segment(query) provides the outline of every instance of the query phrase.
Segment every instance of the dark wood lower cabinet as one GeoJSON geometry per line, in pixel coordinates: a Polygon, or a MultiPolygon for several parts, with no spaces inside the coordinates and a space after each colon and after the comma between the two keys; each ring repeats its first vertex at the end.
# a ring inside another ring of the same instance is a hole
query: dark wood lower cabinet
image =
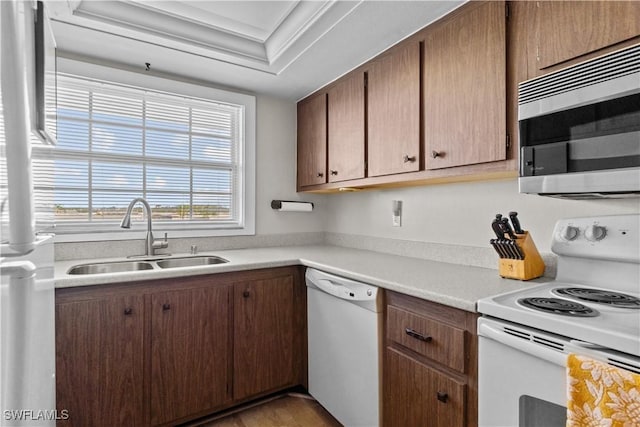
{"type": "Polygon", "coordinates": [[[230,382],[231,315],[230,298],[232,286],[221,286],[164,292],[151,295],[150,302],[151,328],[151,425],[159,425],[205,411],[214,409],[231,401],[230,382]]]}
{"type": "Polygon", "coordinates": [[[58,411],[68,410],[69,419],[58,421],[58,425],[83,427],[139,426],[145,424],[143,397],[144,342],[143,297],[128,295],[62,303],[56,305],[56,398],[58,411]]]}
{"type": "Polygon", "coordinates": [[[235,289],[234,314],[234,398],[241,399],[292,383],[294,374],[294,281],[291,275],[236,284],[235,289]]]}
{"type": "Polygon", "coordinates": [[[465,425],[466,405],[466,385],[455,380],[425,365],[414,359],[391,348],[387,348],[385,355],[385,373],[384,392],[385,400],[384,427],[403,427],[410,426],[433,427],[461,427],[465,425]]]}
{"type": "Polygon", "coordinates": [[[383,364],[383,427],[404,427],[409,426],[432,427],[477,427],[477,355],[476,314],[424,300],[388,291],[386,295],[387,304],[385,314],[385,346],[383,364]]]}
{"type": "Polygon", "coordinates": [[[62,426],[167,426],[189,421],[262,395],[306,383],[306,291],[299,266],[280,268],[152,281],[61,289],[56,290],[56,389],[58,410],[68,410],[69,419],[58,423],[62,426]]]}

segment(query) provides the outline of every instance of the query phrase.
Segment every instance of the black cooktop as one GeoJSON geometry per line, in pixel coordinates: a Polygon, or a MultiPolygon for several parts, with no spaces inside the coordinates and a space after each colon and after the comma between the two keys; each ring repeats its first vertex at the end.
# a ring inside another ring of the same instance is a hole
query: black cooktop
{"type": "Polygon", "coordinates": [[[625,294],[607,290],[590,288],[568,287],[564,288],[557,288],[552,291],[558,295],[567,297],[598,304],[605,304],[609,306],[623,308],[633,308],[640,309],[640,298],[625,294]]]}
{"type": "Polygon", "coordinates": [[[568,299],[541,297],[531,297],[527,298],[522,298],[517,301],[522,306],[539,311],[544,312],[577,317],[594,317],[599,315],[598,311],[577,302],[566,300],[568,299]]]}

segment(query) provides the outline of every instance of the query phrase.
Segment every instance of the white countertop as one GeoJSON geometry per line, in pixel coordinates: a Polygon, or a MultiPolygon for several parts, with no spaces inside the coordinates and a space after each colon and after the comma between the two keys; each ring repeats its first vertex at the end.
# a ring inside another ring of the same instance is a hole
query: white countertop
{"type": "MultiPolygon", "coordinates": [[[[61,288],[158,279],[296,265],[304,265],[377,286],[476,313],[476,303],[479,299],[510,291],[529,287],[540,282],[536,281],[525,282],[501,278],[496,270],[427,260],[334,246],[323,245],[319,246],[295,246],[225,250],[198,253],[198,255],[213,255],[228,259],[228,263],[202,266],[147,270],[130,272],[83,275],[70,275],[66,272],[74,265],[90,263],[116,261],[116,259],[99,259],[60,261],[55,263],[56,288],[61,288]]],[[[175,257],[187,254],[174,254],[175,257]]]]}

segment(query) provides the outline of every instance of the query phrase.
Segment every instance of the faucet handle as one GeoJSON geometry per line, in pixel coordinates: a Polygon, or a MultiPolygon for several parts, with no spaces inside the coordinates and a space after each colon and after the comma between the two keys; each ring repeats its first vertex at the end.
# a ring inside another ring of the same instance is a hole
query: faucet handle
{"type": "Polygon", "coordinates": [[[152,244],[152,245],[154,249],[158,249],[167,248],[168,246],[168,237],[166,231],[164,234],[164,239],[162,240],[154,240],[152,244]]]}

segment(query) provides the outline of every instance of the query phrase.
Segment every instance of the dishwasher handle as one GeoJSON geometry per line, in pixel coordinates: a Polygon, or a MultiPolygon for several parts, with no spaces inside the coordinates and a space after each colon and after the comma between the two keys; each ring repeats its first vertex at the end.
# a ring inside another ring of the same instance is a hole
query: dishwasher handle
{"type": "Polygon", "coordinates": [[[338,283],[328,279],[313,279],[309,282],[320,290],[341,299],[352,301],[374,301],[376,298],[376,289],[372,287],[367,289],[366,285],[357,286],[345,285],[338,283]]]}

